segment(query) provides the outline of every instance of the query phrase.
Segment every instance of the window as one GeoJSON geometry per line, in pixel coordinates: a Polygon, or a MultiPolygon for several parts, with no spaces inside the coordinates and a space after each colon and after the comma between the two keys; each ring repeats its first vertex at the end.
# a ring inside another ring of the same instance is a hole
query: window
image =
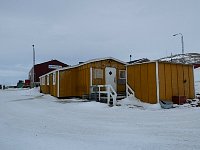
{"type": "Polygon", "coordinates": [[[103,79],[103,70],[101,69],[94,69],[94,78],[97,79],[103,79]]]}
{"type": "Polygon", "coordinates": [[[40,80],[40,85],[45,85],[45,77],[41,77],[40,80]]]}
{"type": "Polygon", "coordinates": [[[40,79],[40,85],[42,85],[42,76],[40,79]]]}
{"type": "Polygon", "coordinates": [[[119,73],[119,79],[126,79],[126,71],[124,70],[120,70],[119,73]]]}
{"type": "Polygon", "coordinates": [[[49,75],[47,75],[47,85],[49,85],[49,75]]]}
{"type": "Polygon", "coordinates": [[[53,75],[53,85],[57,84],[56,83],[56,72],[54,72],[53,75]]]}

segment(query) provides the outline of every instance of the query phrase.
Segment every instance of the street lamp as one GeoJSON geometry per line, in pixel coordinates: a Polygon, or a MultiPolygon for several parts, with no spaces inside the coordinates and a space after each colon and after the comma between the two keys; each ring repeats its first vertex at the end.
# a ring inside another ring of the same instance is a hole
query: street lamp
{"type": "Polygon", "coordinates": [[[35,87],[35,73],[34,69],[35,65],[35,52],[34,45],[32,45],[33,49],[33,73],[32,71],[33,75],[33,87],[35,87]]]}
{"type": "MultiPolygon", "coordinates": [[[[132,55],[130,54],[130,62],[131,64],[132,59],[132,55]]],[[[133,51],[134,50],[130,49],[130,53],[133,51]]]]}
{"type": "Polygon", "coordinates": [[[181,35],[181,39],[182,47],[182,56],[184,53],[184,47],[183,34],[181,33],[177,33],[179,34],[174,34],[173,36],[181,35]]]}

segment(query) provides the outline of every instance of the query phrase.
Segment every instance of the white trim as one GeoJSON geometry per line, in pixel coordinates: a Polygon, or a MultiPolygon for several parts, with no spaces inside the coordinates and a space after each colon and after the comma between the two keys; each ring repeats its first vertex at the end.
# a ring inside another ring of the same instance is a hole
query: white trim
{"type": "Polygon", "coordinates": [[[159,61],[154,62],[156,63],[156,85],[157,91],[156,89],[157,93],[157,103],[159,103],[159,98],[160,100],[159,93],[159,74],[158,69],[159,71],[158,62],[159,61]]]}
{"type": "Polygon", "coordinates": [[[57,84],[56,83],[56,72],[53,72],[53,85],[57,84]]]}
{"type": "Polygon", "coordinates": [[[193,86],[194,89],[194,94],[193,92],[195,98],[195,83],[194,70],[194,64],[193,66],[193,74],[192,72],[193,76],[193,81],[194,85],[193,83],[194,87],[193,86]]]}
{"type": "Polygon", "coordinates": [[[128,97],[128,90],[127,85],[128,87],[127,78],[127,65],[126,67],[126,97],[128,97]]]}
{"type": "Polygon", "coordinates": [[[45,77],[47,77],[47,85],[49,85],[49,74],[45,77]]]}
{"type": "Polygon", "coordinates": [[[47,78],[43,77],[43,85],[46,85],[46,79],[47,78]]]}
{"type": "Polygon", "coordinates": [[[90,86],[94,85],[93,84],[92,82],[93,78],[93,71],[92,73],[93,70],[91,66],[90,68],[90,86]]]}
{"type": "Polygon", "coordinates": [[[40,79],[40,83],[41,85],[45,85],[45,76],[41,78],[40,79]]]}
{"type": "Polygon", "coordinates": [[[49,75],[57,71],[58,70],[54,70],[50,72],[43,75],[38,78],[40,78],[44,76],[49,75]]]}
{"type": "Polygon", "coordinates": [[[58,69],[58,75],[57,79],[58,77],[57,82],[57,97],[60,97],[60,74],[58,69]]]}
{"type": "Polygon", "coordinates": [[[90,60],[80,64],[68,67],[64,67],[60,69],[57,70],[64,70],[78,67],[82,66],[86,64],[99,61],[108,60],[110,60],[108,59],[116,61],[125,65],[129,64],[127,63],[112,57],[104,57],[106,58],[92,59],[90,60]]]}
{"type": "Polygon", "coordinates": [[[42,78],[40,76],[39,80],[40,78],[40,85],[42,85],[42,78]]]}
{"type": "Polygon", "coordinates": [[[106,60],[110,60],[108,59],[113,60],[117,62],[121,63],[125,65],[128,65],[128,63],[122,61],[112,57],[104,57],[106,58],[92,59],[90,60],[80,64],[72,66],[60,68],[61,69],[54,70],[48,73],[41,76],[40,77],[53,73],[55,73],[53,72],[60,70],[58,71],[66,70],[78,67],[82,66],[86,64],[88,64],[94,62],[106,60]]]}

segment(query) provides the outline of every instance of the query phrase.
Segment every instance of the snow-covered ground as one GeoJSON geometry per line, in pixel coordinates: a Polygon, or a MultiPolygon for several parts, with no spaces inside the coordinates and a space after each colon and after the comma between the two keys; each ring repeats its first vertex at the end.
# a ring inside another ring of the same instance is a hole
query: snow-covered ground
{"type": "Polygon", "coordinates": [[[79,100],[66,100],[61,102],[55,98],[48,95],[43,95],[38,92],[38,89],[26,90],[13,90],[9,89],[4,91],[0,90],[0,150],[61,150],[65,149],[70,150],[144,150],[142,149],[151,150],[170,150],[175,149],[177,150],[200,149],[200,116],[199,118],[200,108],[196,107],[191,107],[187,105],[170,109],[162,109],[159,107],[137,107],[133,105],[127,105],[128,98],[121,102],[122,106],[110,107],[105,104],[94,102],[87,102],[79,100]]]}

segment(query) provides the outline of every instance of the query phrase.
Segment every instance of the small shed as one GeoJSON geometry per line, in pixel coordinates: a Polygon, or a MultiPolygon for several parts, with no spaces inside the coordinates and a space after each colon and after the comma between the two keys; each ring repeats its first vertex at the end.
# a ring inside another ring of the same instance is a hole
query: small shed
{"type": "Polygon", "coordinates": [[[95,59],[84,62],[74,66],[62,68],[51,72],[40,77],[40,81],[41,83],[40,87],[42,93],[50,94],[54,96],[59,98],[74,97],[80,97],[85,96],[83,95],[89,96],[91,88],[91,86],[100,85],[111,85],[115,91],[119,93],[127,91],[126,90],[126,63],[114,58],[110,57],[107,58],[95,59]]]}
{"type": "Polygon", "coordinates": [[[162,62],[154,61],[156,62],[151,62],[136,64],[132,64],[127,66],[127,83],[131,89],[135,92],[135,96],[139,99],[144,102],[153,104],[158,103],[160,99],[161,100],[172,101],[172,97],[175,96],[186,96],[186,98],[193,98],[195,97],[194,86],[194,81],[193,66],[191,65],[181,64],[166,62],[162,62]]]}

